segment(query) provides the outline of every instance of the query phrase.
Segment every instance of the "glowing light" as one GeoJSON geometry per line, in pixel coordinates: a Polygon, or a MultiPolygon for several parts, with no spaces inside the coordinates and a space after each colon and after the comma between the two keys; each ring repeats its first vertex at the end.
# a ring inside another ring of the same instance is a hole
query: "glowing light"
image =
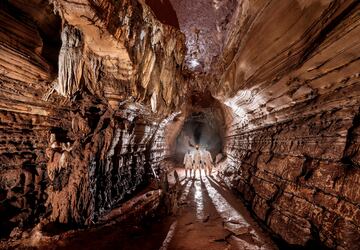
{"type": "Polygon", "coordinates": [[[191,59],[190,62],[190,66],[191,68],[195,68],[200,65],[200,64],[197,59],[191,59]]]}
{"type": "Polygon", "coordinates": [[[218,0],[213,0],[213,5],[216,10],[218,10],[220,7],[220,1],[218,0]]]}

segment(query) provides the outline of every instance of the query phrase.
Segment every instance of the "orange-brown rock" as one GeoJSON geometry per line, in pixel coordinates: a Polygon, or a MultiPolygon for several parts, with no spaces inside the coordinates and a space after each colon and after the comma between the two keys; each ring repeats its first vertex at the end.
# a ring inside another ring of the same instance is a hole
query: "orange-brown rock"
{"type": "Polygon", "coordinates": [[[360,3],[355,0],[343,0],[211,1],[194,1],[96,0],[9,0],[0,2],[0,237],[20,237],[24,229],[38,228],[49,222],[88,227],[100,219],[121,216],[121,209],[113,210],[153,180],[158,181],[171,166],[179,160],[187,149],[201,143],[216,147],[220,162],[219,175],[244,201],[257,219],[285,246],[324,247],[335,249],[360,249],[360,194],[356,188],[360,183],[360,83],[360,40],[360,3]],[[202,141],[194,135],[207,134],[208,138],[202,141]],[[176,16],[165,15],[160,8],[165,8],[176,16]],[[197,129],[188,129],[189,124],[197,124],[197,129]]]}
{"type": "Polygon", "coordinates": [[[358,144],[357,134],[359,109],[359,36],[359,4],[355,1],[275,1],[268,3],[264,1],[256,5],[251,3],[243,4],[237,12],[238,18],[231,33],[228,46],[224,53],[229,64],[221,79],[217,95],[232,108],[235,114],[233,121],[229,123],[227,146],[228,166],[224,166],[224,177],[230,185],[234,187],[254,210],[259,219],[272,231],[290,244],[307,246],[316,240],[329,248],[348,249],[358,249],[360,232],[357,219],[359,198],[354,188],[358,182],[359,170],[357,166],[358,144]],[[236,53],[232,53],[235,39],[240,39],[236,53]]]}
{"type": "Polygon", "coordinates": [[[46,1],[35,1],[23,4],[16,0],[1,3],[0,19],[3,24],[0,29],[0,81],[2,86],[0,91],[1,143],[0,157],[1,161],[0,182],[1,237],[7,237],[14,227],[26,228],[38,223],[46,213],[47,220],[82,225],[92,224],[102,215],[148,182],[151,176],[158,177],[160,163],[167,153],[160,153],[167,147],[162,143],[153,143],[159,124],[182,100],[181,94],[186,92],[186,84],[180,85],[184,78],[180,74],[185,51],[183,35],[173,28],[162,24],[154,18],[153,13],[143,2],[124,1],[120,5],[107,0],[96,4],[92,1],[52,1],[51,5],[46,1]],[[43,8],[40,16],[36,4],[43,8]],[[58,62],[51,60],[55,53],[58,62]],[[116,11],[119,16],[111,16],[116,11]],[[62,20],[62,25],[57,21],[62,20]]]}

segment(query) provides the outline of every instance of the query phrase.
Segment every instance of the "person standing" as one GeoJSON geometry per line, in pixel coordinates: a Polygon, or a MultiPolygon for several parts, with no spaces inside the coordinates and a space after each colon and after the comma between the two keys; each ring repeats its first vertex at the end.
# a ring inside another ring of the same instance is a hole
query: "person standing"
{"type": "Polygon", "coordinates": [[[205,175],[207,171],[209,176],[210,175],[212,174],[212,170],[214,165],[213,166],[213,161],[211,153],[207,150],[205,148],[204,152],[204,156],[205,170],[205,175]]]}
{"type": "Polygon", "coordinates": [[[196,170],[199,170],[199,174],[201,178],[201,163],[202,165],[201,158],[201,153],[199,149],[199,147],[200,146],[196,145],[196,149],[194,153],[193,168],[194,166],[194,177],[196,177],[196,170]]]}
{"type": "Polygon", "coordinates": [[[190,178],[192,174],[192,170],[193,158],[190,152],[190,150],[187,150],[189,151],[185,154],[183,164],[184,162],[186,176],[186,178],[189,170],[189,176],[190,178]]]}

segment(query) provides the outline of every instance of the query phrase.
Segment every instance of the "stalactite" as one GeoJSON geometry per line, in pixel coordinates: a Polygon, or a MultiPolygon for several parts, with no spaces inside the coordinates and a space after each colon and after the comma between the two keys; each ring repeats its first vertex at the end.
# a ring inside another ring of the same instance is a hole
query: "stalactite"
{"type": "Polygon", "coordinates": [[[56,88],[57,92],[62,95],[66,97],[72,97],[77,91],[81,90],[81,79],[83,71],[83,53],[84,45],[83,36],[80,30],[75,27],[65,23],[61,35],[62,44],[59,56],[58,67],[59,67],[58,74],[58,80],[56,88]]]}

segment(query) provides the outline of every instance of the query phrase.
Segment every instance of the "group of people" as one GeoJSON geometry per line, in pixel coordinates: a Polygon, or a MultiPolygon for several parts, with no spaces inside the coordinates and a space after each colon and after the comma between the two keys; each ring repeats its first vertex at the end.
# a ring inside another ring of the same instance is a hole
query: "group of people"
{"type": "Polygon", "coordinates": [[[190,150],[185,154],[183,164],[184,162],[186,177],[188,176],[188,170],[189,172],[189,176],[192,177],[192,171],[195,178],[196,174],[197,169],[199,172],[200,178],[201,176],[201,169],[204,169],[205,173],[205,175],[211,175],[213,167],[214,167],[213,160],[210,152],[206,149],[202,150],[199,149],[199,146],[196,146],[196,150],[192,153],[191,154],[190,150]]]}

